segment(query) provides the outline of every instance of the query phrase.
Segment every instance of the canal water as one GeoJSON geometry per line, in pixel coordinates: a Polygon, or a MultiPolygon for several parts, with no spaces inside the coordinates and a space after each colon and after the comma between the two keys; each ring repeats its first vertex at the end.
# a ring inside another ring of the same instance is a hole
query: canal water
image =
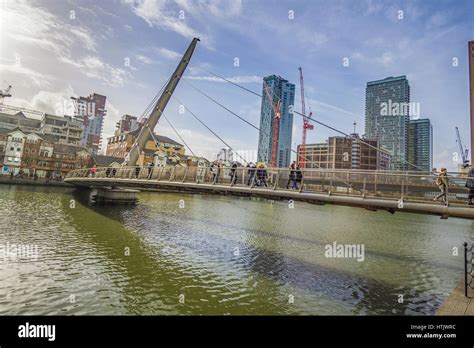
{"type": "Polygon", "coordinates": [[[371,314],[394,315],[420,315],[433,314],[463,275],[462,243],[470,238],[474,227],[472,221],[456,219],[442,220],[434,216],[368,211],[358,208],[316,205],[220,196],[145,192],[139,194],[140,202],[135,206],[115,206],[95,207],[88,205],[86,197],[71,189],[0,185],[0,315],[64,315],[102,314],[147,315],[360,315],[371,314]],[[364,245],[364,258],[326,258],[326,246],[334,243],[364,245]]]}

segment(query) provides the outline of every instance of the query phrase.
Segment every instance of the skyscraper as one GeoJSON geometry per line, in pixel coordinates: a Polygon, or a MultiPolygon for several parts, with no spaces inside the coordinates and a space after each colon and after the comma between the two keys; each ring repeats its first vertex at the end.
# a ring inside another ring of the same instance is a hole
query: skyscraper
{"type": "MultiPolygon", "coordinates": [[[[279,126],[277,140],[277,146],[276,163],[278,167],[285,167],[289,166],[291,159],[291,149],[293,118],[293,114],[289,108],[294,106],[295,85],[291,83],[279,76],[273,75],[263,78],[273,99],[275,107],[280,99],[281,101],[281,117],[279,122],[279,126]]],[[[268,98],[264,86],[262,92],[261,116],[260,121],[260,130],[258,148],[257,161],[262,162],[271,163],[272,157],[273,133],[275,116],[272,107],[271,102],[268,98]]]]}
{"type": "Polygon", "coordinates": [[[87,97],[78,97],[80,98],[71,97],[74,101],[75,108],[74,117],[82,120],[84,125],[84,129],[81,141],[81,144],[96,154],[101,147],[103,122],[107,112],[105,108],[106,96],[101,95],[94,93],[87,97]]]}
{"type": "Polygon", "coordinates": [[[433,167],[433,130],[429,119],[418,119],[409,121],[408,144],[409,144],[408,151],[408,170],[416,170],[431,171],[433,167]]]}
{"type": "Polygon", "coordinates": [[[366,89],[365,126],[365,132],[368,139],[378,140],[381,147],[392,152],[392,165],[394,170],[402,170],[407,168],[408,134],[408,128],[410,113],[410,87],[405,75],[396,77],[390,77],[380,80],[368,82],[366,89]]]}
{"type": "Polygon", "coordinates": [[[470,117],[471,139],[471,146],[470,150],[471,152],[471,165],[474,164],[474,41],[468,41],[468,50],[469,70],[469,74],[470,96],[470,117]]]}

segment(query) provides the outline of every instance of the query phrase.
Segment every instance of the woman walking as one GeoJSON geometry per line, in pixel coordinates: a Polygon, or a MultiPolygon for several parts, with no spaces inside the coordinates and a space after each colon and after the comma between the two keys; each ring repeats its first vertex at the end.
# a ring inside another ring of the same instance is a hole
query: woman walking
{"type": "Polygon", "coordinates": [[[442,198],[443,203],[446,203],[447,195],[447,190],[448,186],[447,179],[447,169],[445,168],[441,168],[441,171],[437,178],[435,182],[439,189],[442,192],[433,199],[435,201],[442,197],[443,199],[442,198]]]}

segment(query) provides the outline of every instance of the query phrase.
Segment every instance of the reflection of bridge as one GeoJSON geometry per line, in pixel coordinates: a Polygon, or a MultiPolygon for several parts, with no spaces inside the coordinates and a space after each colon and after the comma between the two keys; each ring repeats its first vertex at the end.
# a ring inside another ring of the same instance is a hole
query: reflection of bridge
{"type": "Polygon", "coordinates": [[[433,197],[440,192],[433,183],[435,179],[434,175],[427,173],[423,175],[418,172],[355,171],[351,170],[303,170],[303,177],[298,185],[298,189],[287,189],[289,169],[266,169],[268,187],[258,184],[257,177],[264,172],[257,172],[252,176],[248,168],[236,168],[234,184],[231,175],[231,171],[228,167],[221,170],[218,177],[214,175],[209,168],[168,166],[153,169],[136,167],[99,168],[93,177],[89,168],[71,171],[64,180],[76,186],[102,188],[115,187],[183,191],[187,192],[227,194],[303,201],[316,204],[332,204],[365,208],[369,210],[385,210],[393,213],[397,211],[438,215],[443,218],[454,217],[474,219],[474,208],[468,206],[462,197],[468,192],[464,186],[466,178],[461,176],[448,177],[448,205],[433,201],[433,197]]]}

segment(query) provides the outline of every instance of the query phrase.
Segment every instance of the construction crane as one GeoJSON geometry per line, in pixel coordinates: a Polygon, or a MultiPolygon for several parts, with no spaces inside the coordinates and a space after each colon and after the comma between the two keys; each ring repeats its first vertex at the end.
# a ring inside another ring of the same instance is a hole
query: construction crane
{"type": "Polygon", "coordinates": [[[4,91],[0,90],[0,104],[4,104],[3,103],[5,97],[9,97],[13,96],[9,93],[12,87],[13,86],[9,85],[8,86],[4,91]]]}
{"type": "Polygon", "coordinates": [[[460,135],[458,127],[457,126],[455,127],[457,138],[457,140],[459,148],[462,158],[462,168],[468,168],[469,166],[469,162],[468,155],[469,151],[466,147],[464,150],[460,135]]]}
{"type": "Polygon", "coordinates": [[[303,119],[303,125],[302,142],[300,146],[300,157],[298,162],[301,168],[305,168],[305,156],[306,158],[305,150],[307,130],[312,130],[314,127],[309,121],[312,115],[311,109],[309,115],[310,116],[306,116],[305,103],[305,99],[304,84],[302,68],[300,66],[299,69],[300,78],[301,98],[302,109],[303,119]]]}
{"type": "Polygon", "coordinates": [[[272,148],[272,156],[271,163],[272,167],[277,167],[277,150],[279,126],[279,121],[281,117],[281,105],[282,107],[281,99],[279,98],[276,106],[274,103],[273,97],[271,94],[268,86],[265,80],[263,80],[263,83],[266,95],[271,105],[273,111],[274,117],[273,137],[272,148]]]}

